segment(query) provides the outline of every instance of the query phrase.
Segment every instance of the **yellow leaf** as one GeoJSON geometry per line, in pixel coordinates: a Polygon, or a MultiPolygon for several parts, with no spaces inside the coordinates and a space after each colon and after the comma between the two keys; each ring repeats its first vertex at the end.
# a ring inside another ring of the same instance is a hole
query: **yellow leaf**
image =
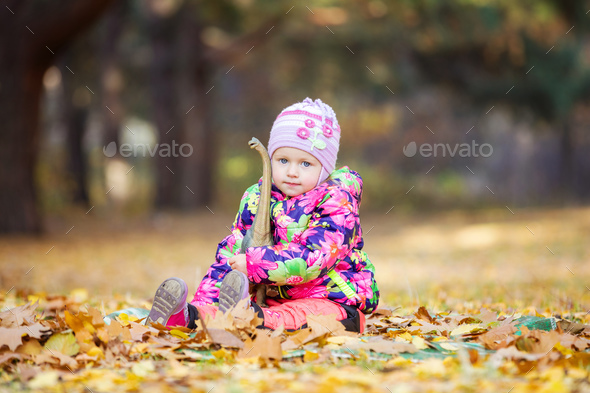
{"type": "Polygon", "coordinates": [[[396,341],[411,342],[412,342],[412,336],[410,333],[406,332],[403,333],[396,336],[396,341]],[[399,338],[400,340],[397,339],[399,338]]]}
{"type": "Polygon", "coordinates": [[[101,348],[95,346],[87,352],[88,356],[97,357],[100,359],[104,359],[104,353],[101,348]]]}
{"type": "Polygon", "coordinates": [[[63,333],[55,334],[49,338],[45,345],[48,350],[54,350],[59,352],[67,356],[73,356],[79,353],[80,349],[74,334],[70,332],[71,333],[63,333]]]}
{"type": "Polygon", "coordinates": [[[319,354],[314,352],[309,351],[305,351],[304,357],[303,358],[304,362],[310,362],[318,359],[319,358],[319,354]]]}
{"type": "Polygon", "coordinates": [[[40,354],[43,348],[41,346],[38,341],[39,340],[34,339],[30,339],[18,348],[16,352],[31,355],[36,355],[40,354]]]}
{"type": "Polygon", "coordinates": [[[400,325],[404,323],[406,323],[410,320],[408,318],[394,317],[388,317],[386,320],[396,325],[400,325]]]}
{"type": "Polygon", "coordinates": [[[131,354],[139,353],[143,353],[146,352],[149,345],[148,343],[140,343],[133,346],[130,351],[131,354]]]}
{"type": "Polygon", "coordinates": [[[34,295],[28,295],[27,299],[29,303],[30,302],[35,303],[35,302],[39,302],[39,305],[41,305],[41,301],[44,300],[45,300],[45,296],[42,294],[36,294],[34,295]]]}
{"type": "Polygon", "coordinates": [[[423,338],[418,336],[413,336],[412,340],[412,344],[419,350],[428,348],[428,346],[423,338]]]}
{"type": "Polygon", "coordinates": [[[451,331],[450,335],[453,336],[463,335],[465,334],[474,333],[478,331],[485,330],[480,324],[462,324],[464,325],[460,325],[451,331]]]}
{"type": "Polygon", "coordinates": [[[235,357],[233,352],[229,351],[224,348],[222,348],[217,351],[210,353],[217,359],[226,361],[233,360],[234,360],[235,357]]]}
{"type": "Polygon", "coordinates": [[[571,355],[575,353],[572,349],[564,347],[561,343],[556,343],[554,347],[556,349],[564,355],[571,355]]]}
{"type": "Polygon", "coordinates": [[[170,329],[170,334],[178,338],[184,339],[185,340],[190,338],[187,334],[177,329],[172,329],[171,331],[170,329]]]}

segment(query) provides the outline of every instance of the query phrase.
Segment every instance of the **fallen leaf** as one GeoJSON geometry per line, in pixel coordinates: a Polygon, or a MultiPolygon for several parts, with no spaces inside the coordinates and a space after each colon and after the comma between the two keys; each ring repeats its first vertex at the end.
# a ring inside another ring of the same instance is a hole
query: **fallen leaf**
{"type": "Polygon", "coordinates": [[[24,357],[23,356],[21,353],[7,352],[5,353],[0,354],[0,365],[2,365],[14,359],[20,360],[24,357]]]}
{"type": "Polygon", "coordinates": [[[2,348],[5,344],[11,351],[15,351],[22,343],[22,337],[27,336],[34,338],[40,338],[46,333],[47,329],[46,327],[39,323],[28,326],[24,326],[12,328],[0,327],[0,348],[2,348]]]}
{"type": "Polygon", "coordinates": [[[487,329],[483,327],[479,324],[462,324],[457,327],[451,331],[450,336],[460,336],[468,334],[472,334],[481,332],[485,332],[487,329]]]}
{"type": "Polygon", "coordinates": [[[16,352],[29,355],[36,355],[40,354],[43,349],[43,347],[42,347],[37,339],[30,339],[23,343],[24,344],[18,348],[16,352]]]}
{"type": "Polygon", "coordinates": [[[306,362],[311,362],[316,360],[319,359],[320,355],[318,353],[309,351],[305,351],[303,358],[303,361],[306,362]]]}
{"type": "Polygon", "coordinates": [[[61,333],[52,335],[46,343],[45,346],[46,349],[57,351],[67,356],[73,356],[79,353],[80,347],[77,342],[76,337],[71,333],[61,333]]]}
{"type": "Polygon", "coordinates": [[[213,343],[218,344],[224,347],[240,348],[244,348],[244,342],[237,337],[232,333],[225,330],[219,329],[213,328],[215,329],[207,329],[207,332],[212,342],[213,343]]]}
{"type": "Polygon", "coordinates": [[[411,341],[414,346],[419,350],[425,349],[429,347],[426,343],[426,341],[421,337],[417,336],[413,336],[411,341]]]}
{"type": "Polygon", "coordinates": [[[436,324],[436,321],[429,313],[424,306],[420,306],[418,310],[413,314],[417,317],[416,318],[424,320],[432,324],[436,324]]]}
{"type": "Polygon", "coordinates": [[[0,327],[11,328],[15,327],[19,327],[23,325],[30,325],[34,323],[35,316],[36,312],[35,311],[38,305],[38,302],[32,303],[32,302],[21,306],[6,310],[7,311],[0,312],[0,327]]]}
{"type": "Polygon", "coordinates": [[[237,355],[238,358],[259,357],[265,360],[273,359],[276,360],[281,360],[283,356],[282,354],[281,341],[282,341],[280,337],[271,337],[272,331],[268,330],[258,329],[257,335],[254,341],[247,341],[244,346],[237,355]]]}
{"type": "Polygon", "coordinates": [[[345,345],[344,348],[351,350],[366,351],[372,351],[374,352],[392,355],[396,355],[400,353],[413,353],[417,352],[417,348],[413,344],[406,342],[397,342],[386,340],[379,336],[371,337],[368,341],[364,342],[363,341],[353,342],[345,345]]]}
{"type": "Polygon", "coordinates": [[[188,335],[180,330],[176,329],[172,329],[171,331],[170,329],[170,334],[178,338],[185,340],[190,338],[188,335]]]}
{"type": "Polygon", "coordinates": [[[561,320],[557,322],[558,326],[565,332],[575,335],[579,334],[590,328],[590,326],[565,320],[561,320]]]}

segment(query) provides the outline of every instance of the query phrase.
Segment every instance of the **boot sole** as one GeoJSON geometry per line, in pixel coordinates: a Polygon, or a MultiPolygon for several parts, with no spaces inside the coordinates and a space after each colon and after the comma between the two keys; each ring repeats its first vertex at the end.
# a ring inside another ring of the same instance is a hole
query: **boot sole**
{"type": "Polygon", "coordinates": [[[240,272],[236,271],[231,271],[226,275],[221,284],[219,296],[219,310],[225,313],[235,307],[238,302],[243,299],[248,297],[249,282],[247,276],[240,272]]]}
{"type": "Polygon", "coordinates": [[[179,305],[185,303],[188,290],[186,283],[182,280],[174,277],[164,281],[159,287],[156,292],[151,310],[146,321],[148,324],[155,322],[165,325],[170,317],[170,316],[179,311],[178,309],[179,305]]]}

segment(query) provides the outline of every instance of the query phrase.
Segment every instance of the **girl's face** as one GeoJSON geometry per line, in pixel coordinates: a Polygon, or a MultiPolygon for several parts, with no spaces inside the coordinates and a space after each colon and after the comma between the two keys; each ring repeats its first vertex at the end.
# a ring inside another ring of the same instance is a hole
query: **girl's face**
{"type": "Polygon", "coordinates": [[[321,172],[322,166],[320,162],[312,155],[299,149],[290,147],[282,147],[274,151],[271,161],[273,182],[286,195],[292,197],[305,193],[316,187],[321,172]]]}

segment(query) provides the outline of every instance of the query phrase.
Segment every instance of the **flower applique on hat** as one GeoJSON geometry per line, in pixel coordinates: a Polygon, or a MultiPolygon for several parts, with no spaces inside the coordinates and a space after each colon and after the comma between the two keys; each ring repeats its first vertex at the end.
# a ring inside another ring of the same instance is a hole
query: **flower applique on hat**
{"type": "Polygon", "coordinates": [[[319,99],[313,100],[307,98],[303,101],[292,105],[284,109],[277,117],[271,130],[268,148],[268,152],[271,157],[275,150],[282,147],[293,147],[308,152],[320,161],[323,167],[318,184],[325,180],[335,168],[340,138],[340,128],[333,109],[319,99]]]}

